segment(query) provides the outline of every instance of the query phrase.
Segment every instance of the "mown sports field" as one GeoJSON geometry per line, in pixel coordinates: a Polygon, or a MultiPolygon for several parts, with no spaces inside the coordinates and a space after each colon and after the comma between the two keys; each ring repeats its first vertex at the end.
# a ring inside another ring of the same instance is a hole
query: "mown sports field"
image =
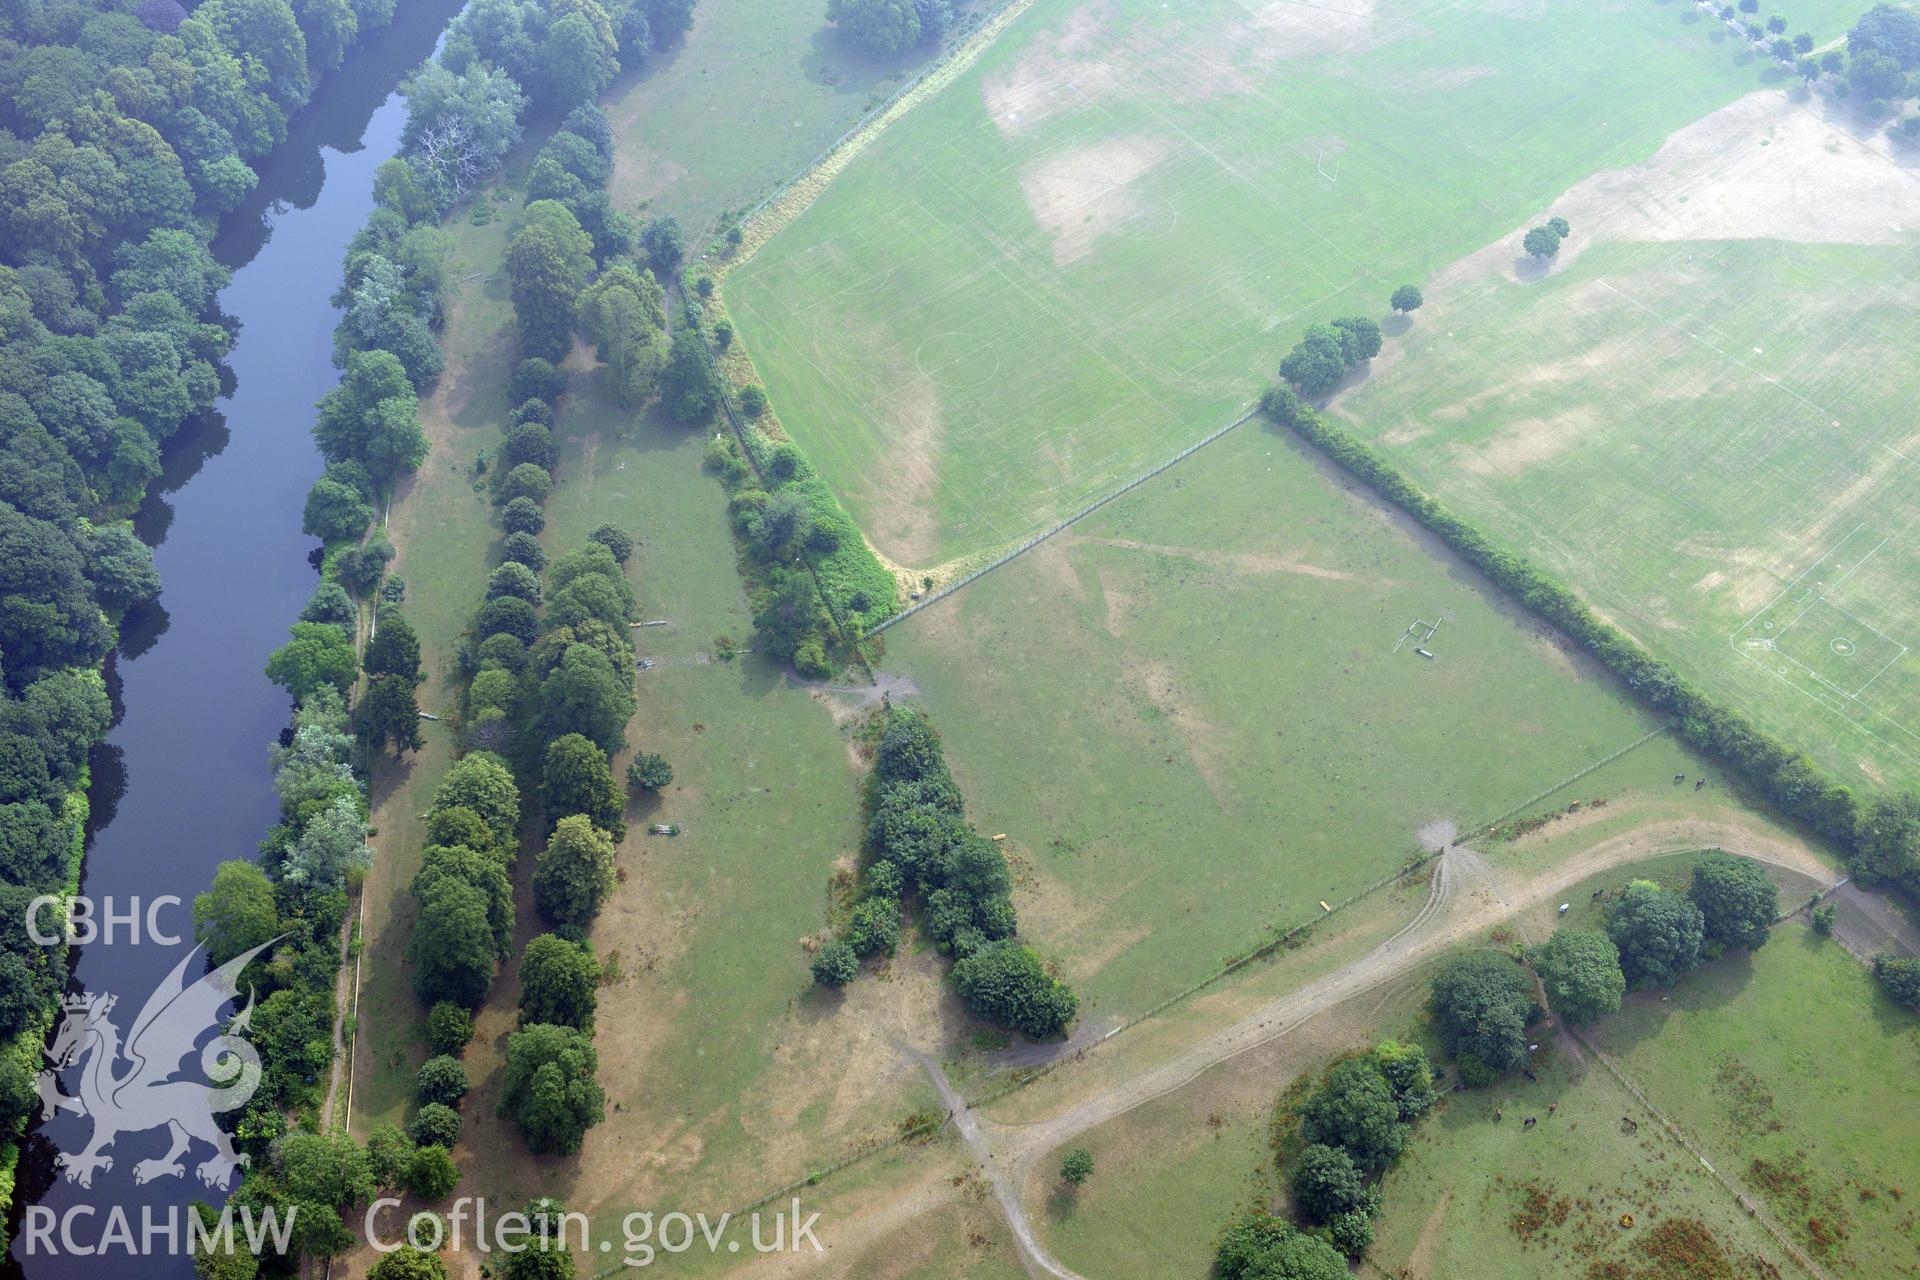
{"type": "Polygon", "coordinates": [[[1920,340],[1920,175],[1783,98],[1746,105],[1717,124],[1731,145],[1700,155],[1715,161],[1618,175],[1652,201],[1701,203],[1719,209],[1692,224],[1703,238],[1720,229],[1754,238],[1647,239],[1597,216],[1584,249],[1541,279],[1520,279],[1500,261],[1439,289],[1389,364],[1339,402],[1342,415],[1464,514],[1563,577],[1645,645],[1813,756],[1845,782],[1867,791],[1920,779],[1920,532],[1911,498],[1920,479],[1920,425],[1912,413],[1920,383],[1908,354],[1920,340]],[[1835,193],[1818,205],[1767,201],[1764,191],[1818,188],[1835,193]]]}
{"type": "MultiPolygon", "coordinates": [[[[728,278],[728,304],[785,423],[887,557],[920,569],[1008,543],[1063,515],[1228,420],[1253,397],[1304,324],[1340,314],[1380,315],[1395,284],[1420,280],[1521,224],[1590,172],[1643,160],[1673,131],[1778,75],[1690,5],[1639,0],[1593,5],[1352,0],[1338,7],[1208,0],[1171,7],[1148,0],[1038,0],[958,80],[886,131],[793,223],[728,278]]],[[[1824,42],[1838,35],[1864,3],[1803,4],[1794,17],[1824,42]]]]}

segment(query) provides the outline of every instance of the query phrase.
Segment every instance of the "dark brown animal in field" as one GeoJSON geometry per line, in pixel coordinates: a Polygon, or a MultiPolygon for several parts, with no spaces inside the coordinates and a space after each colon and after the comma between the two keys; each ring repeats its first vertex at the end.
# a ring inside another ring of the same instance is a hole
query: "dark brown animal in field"
{"type": "Polygon", "coordinates": [[[1702,778],[1696,781],[1695,786],[1696,791],[1703,788],[1706,784],[1706,779],[1702,778]]]}
{"type": "Polygon", "coordinates": [[[1523,1122],[1523,1129],[1530,1129],[1537,1124],[1537,1117],[1527,1117],[1523,1122]]]}

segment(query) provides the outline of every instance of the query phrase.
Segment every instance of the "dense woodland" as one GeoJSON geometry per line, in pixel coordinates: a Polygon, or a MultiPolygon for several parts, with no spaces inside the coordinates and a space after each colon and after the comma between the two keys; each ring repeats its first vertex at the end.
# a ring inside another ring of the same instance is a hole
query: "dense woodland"
{"type": "MultiPolygon", "coordinates": [[[[113,718],[101,668],[124,610],[158,592],[151,556],[127,523],[180,426],[213,406],[232,335],[216,308],[227,275],[208,252],[219,216],[235,208],[257,181],[252,165],[277,147],[316,80],[340,65],[357,36],[391,20],[395,0],[207,0],[191,10],[171,0],[128,0],[118,3],[17,3],[0,7],[0,668],[4,673],[0,736],[0,874],[7,899],[0,969],[0,1032],[12,1038],[0,1065],[0,1127],[15,1134],[33,1106],[39,1039],[64,976],[60,952],[30,944],[21,925],[25,899],[77,883],[89,754],[113,718]]],[[[285,914],[331,940],[339,906],[305,884],[290,892],[285,914]]],[[[306,714],[316,733],[345,722],[338,699],[306,714]]],[[[285,965],[297,964],[298,941],[282,948],[285,965]]]]}
{"type": "MultiPolygon", "coordinates": [[[[318,80],[341,65],[357,37],[392,20],[395,0],[116,0],[106,3],[26,3],[0,6],[0,652],[6,694],[0,701],[0,895],[8,899],[0,964],[0,1122],[15,1133],[34,1106],[38,1043],[64,977],[62,954],[30,944],[22,926],[26,899],[77,883],[88,757],[112,716],[101,669],[123,611],[159,590],[150,553],[128,524],[172,435],[215,403],[232,334],[216,306],[227,276],[208,250],[221,215],[236,208],[318,80]]],[[[451,1186],[445,1119],[366,1151],[293,1128],[313,1123],[333,1056],[333,985],[348,891],[368,862],[364,772],[370,751],[418,747],[419,646],[396,609],[405,585],[384,573],[393,550],[370,525],[393,480],[425,457],[416,400],[437,379],[445,255],[437,222],[518,143],[525,114],[586,108],[538,157],[530,184],[604,255],[625,252],[634,234],[604,196],[612,137],[591,101],[621,68],[687,29],[693,1],[476,0],[449,36],[442,56],[411,79],[404,155],[379,170],[376,211],[347,255],[335,352],[343,383],[320,404],[314,435],[328,463],[303,512],[306,529],[328,543],[324,579],[267,671],[296,702],[291,742],[274,750],[282,820],[263,841],[261,862],[227,862],[194,907],[200,940],[221,960],[289,932],[250,972],[262,999],[253,1016],[266,1081],[237,1127],[241,1146],[256,1157],[241,1197],[303,1205],[295,1253],[329,1255],[350,1244],[338,1213],[372,1188],[403,1187],[429,1198],[451,1186]],[[387,604],[364,654],[355,645],[362,623],[387,604]]],[[[624,279],[604,284],[590,314],[610,363],[619,358],[630,308],[606,298],[624,279]]],[[[252,1275],[253,1257],[204,1257],[202,1271],[252,1275]]]]}

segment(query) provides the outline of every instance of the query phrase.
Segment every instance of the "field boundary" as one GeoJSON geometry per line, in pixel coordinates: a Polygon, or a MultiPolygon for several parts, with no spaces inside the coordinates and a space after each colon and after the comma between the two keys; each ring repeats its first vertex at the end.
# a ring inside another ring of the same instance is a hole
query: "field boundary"
{"type": "MultiPolygon", "coordinates": [[[[1125,1030],[1133,1029],[1257,960],[1266,958],[1324,921],[1424,868],[1442,854],[1439,850],[1427,852],[1345,898],[1328,912],[1297,924],[1261,942],[1224,964],[1220,969],[1113,1028],[1091,1044],[1039,1066],[1017,1070],[1005,1084],[975,1099],[962,1099],[969,1111],[987,1106],[1036,1083],[1067,1063],[1078,1061],[1125,1030]]],[[[919,1127],[849,1154],[746,1203],[738,1212],[749,1212],[781,1196],[816,1184],[832,1175],[912,1141],[940,1134],[955,1116],[948,1109],[939,1124],[919,1127]]],[[[1567,776],[1497,816],[1467,830],[1450,843],[1457,844],[1485,833],[1513,815],[1617,760],[1674,728],[1667,722],[1567,776]]],[[[591,1280],[605,1280],[614,1270],[596,1274],[591,1280]]]]}
{"type": "Polygon", "coordinates": [[[903,610],[897,612],[869,630],[867,635],[876,635],[893,625],[947,598],[989,573],[1007,564],[1107,505],[1160,475],[1259,415],[1260,409],[1255,405],[1201,439],[1185,447],[1177,454],[1093,501],[1051,526],[1015,545],[946,587],[903,610]]]}
{"type": "Polygon", "coordinates": [[[1658,1120],[1670,1137],[1697,1160],[1702,1168],[1736,1199],[1741,1208],[1771,1236],[1804,1272],[1818,1280],[1832,1280],[1831,1276],[1802,1251],[1774,1222],[1755,1200],[1710,1162],[1686,1135],[1683,1129],[1645,1095],[1611,1058],[1568,1025],[1562,1022],[1562,1030],[1601,1064],[1612,1078],[1658,1120]]]}
{"type": "Polygon", "coordinates": [[[966,70],[1011,23],[1032,6],[1035,0],[1006,0],[998,9],[982,17],[975,28],[929,63],[879,105],[875,106],[813,159],[742,214],[739,221],[744,237],[740,248],[712,270],[717,279],[751,259],[759,248],[798,217],[840,172],[885,129],[966,70]]]}

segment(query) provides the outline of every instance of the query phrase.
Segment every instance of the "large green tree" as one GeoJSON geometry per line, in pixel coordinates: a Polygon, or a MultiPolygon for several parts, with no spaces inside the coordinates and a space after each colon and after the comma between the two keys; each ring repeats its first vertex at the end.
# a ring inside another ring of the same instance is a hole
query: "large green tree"
{"type": "Polygon", "coordinates": [[[507,249],[507,272],[524,355],[559,361],[569,348],[576,317],[576,303],[593,268],[592,241],[570,210],[555,200],[539,200],[528,205],[507,249]]]}
{"type": "Polygon", "coordinates": [[[1498,1072],[1522,1066],[1527,1056],[1526,1026],[1537,1011],[1531,983],[1524,970],[1507,957],[1492,951],[1476,950],[1459,953],[1444,961],[1432,984],[1431,1007],[1442,1038],[1455,1058],[1469,1057],[1498,1072]]]}
{"type": "Polygon", "coordinates": [[[618,838],[624,834],[624,797],[615,780],[606,753],[581,734],[567,734],[555,740],[548,748],[542,775],[542,789],[545,812],[550,825],[569,815],[580,814],[618,838]]]}
{"type": "Polygon", "coordinates": [[[585,816],[575,815],[560,819],[549,842],[536,861],[533,885],[536,906],[555,924],[583,927],[592,921],[613,889],[615,849],[611,836],[595,827],[585,816]]]}
{"type": "Polygon", "coordinates": [[[1338,1063],[1300,1109],[1301,1133],[1310,1142],[1341,1148],[1363,1170],[1379,1173],[1400,1153],[1411,1131],[1401,1120],[1394,1090],[1377,1065],[1369,1058],[1357,1058],[1338,1063]]]}
{"type": "Polygon", "coordinates": [[[1326,1242],[1302,1232],[1284,1218],[1258,1214],[1239,1219],[1225,1231],[1216,1250],[1215,1263],[1218,1280],[1347,1280],[1349,1273],[1346,1260],[1326,1242]]]}
{"type": "Polygon", "coordinates": [[[1078,1009],[1077,996],[1063,983],[1046,972],[1036,952],[1010,939],[989,943],[957,962],[951,971],[954,985],[975,1015],[1035,1039],[1056,1035],[1071,1021],[1078,1009]]]}
{"type": "Polygon", "coordinates": [[[1702,912],[1688,897],[1669,891],[1653,881],[1641,880],[1630,883],[1612,909],[1606,931],[1620,952],[1622,968],[1630,987],[1670,986],[1698,964],[1705,932],[1702,912]]]}
{"type": "Polygon", "coordinates": [[[520,1023],[547,1023],[591,1031],[597,1004],[597,993],[602,969],[585,947],[554,934],[541,934],[528,944],[521,961],[520,1023]]]}
{"type": "Polygon", "coordinates": [[[273,939],[282,931],[272,884],[257,864],[240,859],[220,862],[209,889],[195,896],[193,907],[196,939],[205,945],[215,967],[273,939]]]}
{"type": "Polygon", "coordinates": [[[1779,914],[1778,890],[1758,861],[1717,852],[1704,855],[1693,870],[1688,895],[1701,912],[1705,939],[1727,947],[1743,946],[1754,950],[1764,945],[1779,914]]]}
{"type": "Polygon", "coordinates": [[[416,468],[427,454],[427,441],[417,419],[418,397],[406,369],[393,353],[378,349],[350,353],[342,383],[321,399],[313,431],[322,453],[330,463],[352,460],[363,464],[371,476],[385,483],[400,471],[416,468]]]}
{"type": "Polygon", "coordinates": [[[914,0],[828,0],[827,17],[837,28],[843,39],[863,51],[878,57],[891,57],[914,45],[921,39],[922,31],[919,10],[914,0]]]}
{"type": "Polygon", "coordinates": [[[597,1081],[598,1060],[591,1037],[575,1028],[532,1023],[508,1037],[500,1115],[513,1121],[522,1129],[531,1150],[538,1154],[572,1154],[578,1151],[586,1130],[604,1119],[604,1093],[597,1081]]]}
{"type": "Polygon", "coordinates": [[[423,1005],[444,1001],[475,1009],[484,999],[494,976],[497,952],[489,920],[487,899],[482,891],[457,879],[438,880],[419,902],[418,915],[408,948],[408,957],[414,966],[414,988],[423,1005]]]}
{"type": "Polygon", "coordinates": [[[1551,1008],[1567,1023],[1588,1024],[1619,1009],[1626,985],[1617,948],[1605,933],[1597,929],[1561,928],[1531,955],[1532,964],[1542,981],[1551,1008]]]}
{"type": "Polygon", "coordinates": [[[291,629],[292,635],[288,643],[270,655],[266,668],[267,678],[287,689],[297,702],[303,702],[323,685],[331,685],[343,691],[352,685],[358,669],[358,661],[351,640],[343,628],[323,623],[295,622],[291,629]]]}

